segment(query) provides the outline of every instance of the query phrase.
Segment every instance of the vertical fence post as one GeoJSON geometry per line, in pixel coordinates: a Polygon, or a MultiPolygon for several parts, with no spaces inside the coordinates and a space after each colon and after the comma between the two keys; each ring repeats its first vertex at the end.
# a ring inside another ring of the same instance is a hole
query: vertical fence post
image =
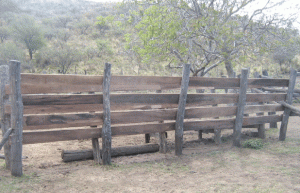
{"type": "Polygon", "coordinates": [[[243,121],[244,112],[244,108],[246,104],[246,94],[248,83],[248,74],[249,70],[245,68],[243,68],[241,74],[240,83],[239,96],[237,106],[237,112],[236,116],[234,132],[233,137],[233,145],[239,147],[241,146],[240,142],[241,138],[241,133],[243,121]]]}
{"type": "Polygon", "coordinates": [[[190,64],[185,64],[183,70],[183,72],[181,84],[181,90],[179,98],[179,102],[176,120],[175,129],[175,154],[179,156],[180,155],[182,155],[183,139],[183,128],[185,109],[186,101],[189,82],[190,68],[190,64]]]}
{"type": "Polygon", "coordinates": [[[110,90],[111,70],[111,64],[107,63],[105,63],[105,67],[103,79],[103,118],[102,137],[102,161],[104,165],[112,164],[111,163],[111,123],[110,104],[110,90]]]}
{"type": "MultiPolygon", "coordinates": [[[[263,123],[264,124],[259,124],[258,127],[258,134],[259,138],[260,138],[264,139],[265,137],[265,124],[263,123]]],[[[255,72],[254,74],[254,78],[259,78],[259,76],[260,76],[258,72],[255,72]]],[[[264,112],[260,112],[255,114],[258,116],[263,116],[264,114],[264,112]]],[[[258,102],[260,103],[256,103],[262,105],[265,103],[262,102],[258,102]]],[[[252,89],[251,91],[253,91],[252,89]]]]}
{"type": "Polygon", "coordinates": [[[23,106],[21,92],[21,74],[20,62],[16,61],[10,61],[9,64],[10,85],[11,89],[11,127],[13,131],[11,139],[11,174],[14,176],[22,176],[22,143],[23,121],[23,106]]]}
{"type": "MultiPolygon", "coordinates": [[[[159,152],[162,153],[167,153],[168,146],[167,145],[167,132],[160,132],[159,135],[159,152]]],[[[162,93],[162,90],[156,90],[156,93],[162,93]]],[[[160,121],[160,123],[164,123],[164,121],[160,121]]]]}
{"type": "Polygon", "coordinates": [[[101,162],[101,151],[99,146],[99,142],[98,138],[92,138],[92,142],[93,154],[94,160],[96,164],[100,164],[101,162]]]}
{"type": "MultiPolygon", "coordinates": [[[[286,99],[286,103],[290,104],[291,106],[293,97],[294,89],[295,85],[297,76],[297,71],[293,69],[291,69],[289,82],[286,99]]],[[[284,109],[283,118],[281,123],[279,139],[280,141],[284,141],[286,137],[287,126],[288,124],[289,116],[291,112],[291,109],[287,108],[284,109]]]]}
{"type": "MultiPolygon", "coordinates": [[[[8,95],[5,94],[5,85],[9,83],[9,66],[4,64],[0,66],[0,79],[1,83],[0,88],[0,115],[1,123],[2,135],[4,135],[10,127],[10,116],[5,114],[5,105],[8,104],[8,95]]],[[[9,143],[5,143],[4,147],[5,161],[6,165],[6,169],[10,169],[10,163],[11,151],[11,147],[9,143]]]]}

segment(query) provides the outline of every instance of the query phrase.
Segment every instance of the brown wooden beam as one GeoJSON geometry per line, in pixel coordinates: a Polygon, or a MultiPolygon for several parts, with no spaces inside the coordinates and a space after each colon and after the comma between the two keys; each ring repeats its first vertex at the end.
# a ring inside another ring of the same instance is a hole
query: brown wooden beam
{"type": "MultiPolygon", "coordinates": [[[[22,82],[21,86],[23,95],[24,94],[58,93],[85,92],[97,92],[102,91],[102,87],[103,77],[101,76],[66,75],[52,75],[30,74],[21,74],[22,82]]],[[[113,76],[111,82],[111,91],[127,91],[150,90],[163,90],[176,89],[180,88],[181,77],[170,77],[148,76],[113,76]]],[[[217,78],[195,77],[191,77],[189,85],[190,88],[201,88],[205,87],[226,88],[237,88],[239,85],[238,79],[232,78],[217,78]]],[[[288,80],[284,79],[249,79],[248,82],[249,87],[253,88],[257,88],[269,86],[288,87],[288,80]]],[[[7,87],[7,91],[9,94],[9,90],[7,87]]]]}

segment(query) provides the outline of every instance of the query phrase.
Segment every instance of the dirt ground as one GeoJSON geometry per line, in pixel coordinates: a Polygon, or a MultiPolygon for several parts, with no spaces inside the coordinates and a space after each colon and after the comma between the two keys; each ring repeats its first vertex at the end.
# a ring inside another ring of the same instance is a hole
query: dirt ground
{"type": "MultiPolygon", "coordinates": [[[[245,148],[232,148],[231,131],[222,131],[222,138],[223,143],[219,146],[214,143],[212,134],[204,134],[201,141],[197,140],[197,133],[193,131],[185,132],[184,137],[184,142],[183,156],[178,157],[174,155],[174,132],[168,132],[169,153],[165,154],[155,153],[132,156],[112,158],[112,166],[95,165],[92,160],[80,161],[69,163],[63,163],[61,157],[61,150],[91,149],[91,140],[61,142],[30,145],[23,146],[23,155],[29,157],[23,161],[24,176],[20,178],[11,177],[10,172],[6,170],[4,160],[0,160],[0,192],[96,192],[300,192],[300,118],[291,116],[288,128],[287,139],[283,142],[278,141],[279,129],[267,129],[266,138],[263,148],[258,150],[245,148]]],[[[113,146],[136,145],[144,144],[144,135],[137,136],[117,137],[112,141],[113,146]]],[[[249,139],[248,130],[243,130],[243,140],[249,139]]],[[[157,143],[157,139],[151,137],[151,143],[157,143]]]]}

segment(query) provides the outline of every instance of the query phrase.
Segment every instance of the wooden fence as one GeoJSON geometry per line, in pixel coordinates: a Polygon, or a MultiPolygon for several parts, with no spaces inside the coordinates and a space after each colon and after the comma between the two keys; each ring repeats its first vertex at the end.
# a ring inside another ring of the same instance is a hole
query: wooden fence
{"type": "Polygon", "coordinates": [[[110,64],[106,64],[104,76],[58,75],[20,74],[20,62],[10,61],[8,74],[8,67],[4,65],[0,66],[1,76],[1,103],[0,110],[1,126],[3,134],[7,133],[11,127],[10,143],[6,143],[5,148],[6,165],[14,176],[22,176],[22,145],[40,143],[84,139],[92,139],[93,145],[94,158],[98,162],[102,160],[103,164],[110,164],[111,150],[111,136],[133,135],[155,133],[160,133],[161,142],[160,146],[164,149],[165,132],[175,130],[175,151],[178,156],[182,153],[183,131],[194,130],[198,131],[211,130],[218,131],[219,137],[221,129],[234,129],[234,146],[240,146],[241,127],[255,126],[259,128],[260,137],[264,137],[264,128],[258,126],[266,123],[282,121],[279,140],[285,140],[286,131],[290,110],[284,107],[276,102],[285,101],[290,105],[292,97],[297,73],[292,69],[290,79],[248,79],[248,70],[243,68],[241,78],[217,78],[189,77],[189,65],[185,66],[182,77],[134,76],[110,76],[110,64]],[[262,93],[246,93],[248,88],[275,87],[287,87],[287,93],[266,94],[262,93]],[[207,93],[187,94],[189,89],[238,89],[240,93],[207,93]],[[117,91],[161,91],[181,88],[180,94],[160,93],[120,93],[117,91]],[[278,112],[274,115],[255,115],[262,112],[278,112]],[[100,154],[98,138],[102,138],[102,150],[100,154]],[[255,114],[246,118],[243,114],[255,114]],[[65,94],[79,92],[87,94],[65,94]],[[251,103],[257,103],[257,105],[245,105],[251,103]],[[227,104],[238,104],[234,106],[227,106],[227,104]],[[265,104],[270,102],[275,102],[274,104],[265,104]]]}

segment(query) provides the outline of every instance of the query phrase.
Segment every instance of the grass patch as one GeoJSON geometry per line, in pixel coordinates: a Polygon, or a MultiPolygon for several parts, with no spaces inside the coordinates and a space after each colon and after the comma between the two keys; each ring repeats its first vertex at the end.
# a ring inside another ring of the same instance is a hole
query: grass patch
{"type": "Polygon", "coordinates": [[[289,142],[285,143],[287,142],[277,142],[277,144],[274,144],[269,148],[272,153],[281,154],[300,154],[300,147],[298,143],[289,142]]]}
{"type": "Polygon", "coordinates": [[[279,135],[279,129],[277,128],[271,128],[267,130],[266,133],[270,135],[273,134],[275,134],[279,135]]]}
{"type": "Polygon", "coordinates": [[[1,177],[0,184],[0,191],[1,193],[13,192],[32,192],[32,189],[29,187],[32,187],[32,185],[38,183],[38,180],[35,174],[34,173],[30,175],[27,175],[25,174],[21,177],[1,177]]]}
{"type": "Polygon", "coordinates": [[[243,142],[242,147],[246,148],[257,149],[262,149],[264,146],[263,140],[261,139],[248,139],[250,140],[245,140],[247,141],[243,142]]]}

